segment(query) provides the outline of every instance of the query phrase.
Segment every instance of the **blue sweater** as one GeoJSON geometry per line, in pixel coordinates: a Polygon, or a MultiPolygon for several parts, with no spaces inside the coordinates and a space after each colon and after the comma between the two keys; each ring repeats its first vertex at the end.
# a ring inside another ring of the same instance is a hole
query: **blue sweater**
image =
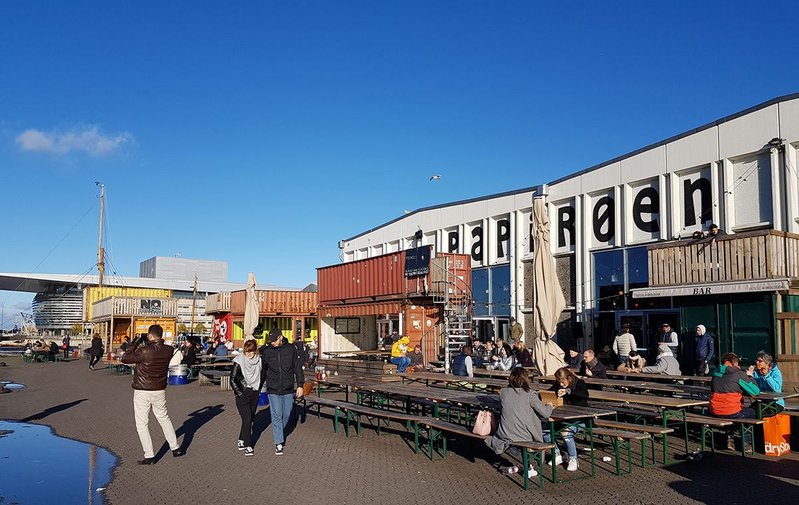
{"type": "MultiPolygon", "coordinates": [[[[770,370],[764,375],[759,372],[756,368],[752,377],[762,392],[782,392],[783,380],[781,372],[776,363],[772,363],[770,370]]],[[[775,402],[784,408],[785,404],[784,400],[782,399],[775,402]]]]}

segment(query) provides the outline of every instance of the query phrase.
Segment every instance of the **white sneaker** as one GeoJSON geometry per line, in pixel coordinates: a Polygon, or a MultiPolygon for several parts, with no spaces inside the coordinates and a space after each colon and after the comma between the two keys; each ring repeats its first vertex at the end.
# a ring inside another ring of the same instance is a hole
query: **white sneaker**
{"type": "Polygon", "coordinates": [[[533,465],[530,465],[528,469],[528,471],[527,476],[531,478],[533,477],[537,477],[538,476],[538,472],[534,469],[533,465]]]}
{"type": "Polygon", "coordinates": [[[245,446],[243,440],[238,440],[237,443],[237,447],[240,451],[245,449],[245,446]]]}
{"type": "Polygon", "coordinates": [[[570,472],[573,472],[578,470],[578,463],[577,459],[569,459],[568,464],[566,470],[570,472]]]}
{"type": "Polygon", "coordinates": [[[244,450],[244,455],[247,456],[253,456],[254,454],[254,450],[250,447],[245,447],[244,450]]]}
{"type": "MultiPolygon", "coordinates": [[[[563,461],[563,459],[561,453],[557,453],[554,464],[557,465],[562,465],[563,461]]],[[[547,464],[551,466],[552,466],[553,463],[551,459],[550,460],[547,464]]]]}

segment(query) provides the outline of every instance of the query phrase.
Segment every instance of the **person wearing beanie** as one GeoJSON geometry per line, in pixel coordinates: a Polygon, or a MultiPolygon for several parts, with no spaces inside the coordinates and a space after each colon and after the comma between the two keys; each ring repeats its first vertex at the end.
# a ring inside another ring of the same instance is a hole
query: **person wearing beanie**
{"type": "Polygon", "coordinates": [[[298,358],[296,347],[284,340],[282,333],[274,327],[268,336],[269,343],[263,347],[261,359],[265,377],[265,385],[270,407],[272,434],[276,455],[284,455],[285,438],[284,431],[292,412],[295,398],[303,397],[304,374],[298,358]]]}
{"type": "Polygon", "coordinates": [[[715,349],[713,336],[708,333],[704,325],[700,324],[696,328],[696,345],[695,368],[695,375],[700,376],[706,376],[709,372],[709,363],[713,358],[715,349]]]}
{"type": "MultiPolygon", "coordinates": [[[[677,360],[674,356],[669,346],[663,343],[658,345],[658,353],[655,365],[643,367],[640,371],[642,373],[659,374],[676,376],[682,374],[677,360]]],[[[632,369],[629,371],[638,371],[632,369]]]]}

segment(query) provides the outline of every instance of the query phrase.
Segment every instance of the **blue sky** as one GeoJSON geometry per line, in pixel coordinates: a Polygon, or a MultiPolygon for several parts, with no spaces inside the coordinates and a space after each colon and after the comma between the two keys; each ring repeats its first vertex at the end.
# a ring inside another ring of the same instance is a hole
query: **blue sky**
{"type": "MultiPolygon", "coordinates": [[[[4,246],[0,250],[0,271],[82,273],[96,261],[97,210],[95,180],[107,185],[111,262],[119,275],[137,275],[139,261],[155,255],[229,260],[231,281],[242,281],[254,270],[259,282],[300,287],[315,281],[315,267],[338,262],[338,241],[419,207],[515,189],[546,182],[778,96],[799,91],[799,69],[790,59],[798,44],[782,17],[793,10],[790,2],[771,2],[766,9],[749,2],[480,2],[476,1],[132,2],[55,2],[10,0],[0,3],[0,169],[3,183],[4,246]],[[440,182],[427,181],[432,174],[443,174],[440,182]]],[[[30,295],[0,293],[7,315],[30,302],[30,295]]]]}

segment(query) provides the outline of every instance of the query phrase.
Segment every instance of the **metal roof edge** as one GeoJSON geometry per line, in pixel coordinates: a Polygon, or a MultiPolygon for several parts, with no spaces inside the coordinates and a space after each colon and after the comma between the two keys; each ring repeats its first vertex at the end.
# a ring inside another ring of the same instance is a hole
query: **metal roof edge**
{"type": "Polygon", "coordinates": [[[546,184],[551,186],[585,174],[606,166],[634,156],[655,148],[660,147],[680,139],[720,125],[727,122],[768,107],[790,100],[799,99],[799,92],[777,97],[703,125],[635,150],[598,164],[552,181],[546,184]]]}
{"type": "Polygon", "coordinates": [[[504,192],[445,203],[416,209],[410,212],[351,237],[343,239],[344,242],[356,239],[362,236],[421,212],[454,206],[467,204],[485,200],[504,197],[541,189],[542,185],[533,186],[504,192]]]}

